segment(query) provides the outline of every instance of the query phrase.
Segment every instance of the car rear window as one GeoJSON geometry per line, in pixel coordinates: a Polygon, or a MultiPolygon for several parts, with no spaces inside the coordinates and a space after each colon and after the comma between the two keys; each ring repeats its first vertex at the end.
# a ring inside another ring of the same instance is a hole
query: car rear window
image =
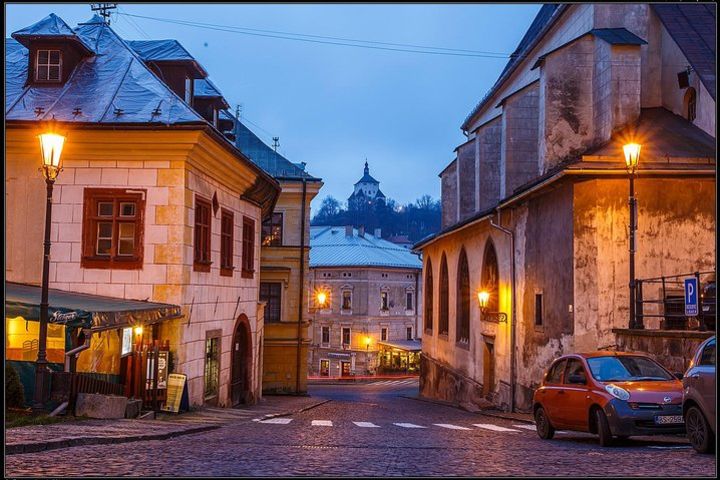
{"type": "Polygon", "coordinates": [[[594,357],[587,359],[587,362],[593,377],[597,380],[603,382],[638,381],[661,381],[672,380],[674,377],[658,363],[649,358],[641,356],[623,356],[594,357]]]}

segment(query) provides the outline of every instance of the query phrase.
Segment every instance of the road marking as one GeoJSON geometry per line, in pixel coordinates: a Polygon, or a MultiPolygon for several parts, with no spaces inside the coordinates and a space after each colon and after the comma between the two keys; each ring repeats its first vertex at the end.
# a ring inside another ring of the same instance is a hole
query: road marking
{"type": "Polygon", "coordinates": [[[513,427],[515,427],[533,431],[537,431],[537,429],[535,425],[530,425],[524,424],[522,425],[513,425],[513,427]]]}
{"type": "Polygon", "coordinates": [[[682,446],[650,446],[647,448],[662,449],[686,449],[693,448],[689,445],[684,445],[682,446]]]}
{"type": "Polygon", "coordinates": [[[313,420],[312,422],[312,426],[325,426],[332,427],[333,425],[332,421],[326,420],[313,420]]]}
{"type": "Polygon", "coordinates": [[[471,430],[468,428],[459,426],[451,424],[433,424],[433,425],[449,429],[460,430],[471,430]]]}
{"type": "Polygon", "coordinates": [[[290,423],[293,419],[291,418],[270,418],[272,419],[262,420],[261,419],[260,423],[267,424],[281,424],[285,425],[290,423]]]}
{"type": "Polygon", "coordinates": [[[417,425],[410,423],[393,423],[393,425],[394,425],[405,428],[422,428],[420,429],[427,428],[427,427],[417,425]]]}
{"type": "Polygon", "coordinates": [[[378,426],[371,422],[352,422],[356,425],[360,427],[367,428],[381,428],[378,426]]]}
{"type": "Polygon", "coordinates": [[[491,424],[473,424],[474,426],[485,429],[500,432],[519,432],[519,430],[507,428],[491,424]]]}

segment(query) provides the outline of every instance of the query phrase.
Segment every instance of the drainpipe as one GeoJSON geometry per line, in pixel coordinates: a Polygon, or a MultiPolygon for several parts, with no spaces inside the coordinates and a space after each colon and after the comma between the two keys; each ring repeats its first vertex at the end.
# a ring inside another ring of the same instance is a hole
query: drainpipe
{"type": "Polygon", "coordinates": [[[92,333],[88,331],[85,331],[85,340],[83,344],[65,353],[64,370],[66,372],[71,372],[71,359],[83,351],[90,348],[91,342],[92,333]]]}
{"type": "Polygon", "coordinates": [[[300,245],[300,280],[298,284],[299,299],[298,306],[297,341],[296,374],[296,394],[300,394],[301,349],[302,337],[301,332],[303,312],[304,279],[305,265],[305,229],[306,191],[307,183],[304,177],[302,183],[301,221],[300,238],[301,238],[300,245]]]}
{"type": "Polygon", "coordinates": [[[415,290],[414,299],[415,307],[414,311],[415,315],[415,338],[418,338],[418,332],[420,332],[419,327],[420,329],[419,320],[419,314],[418,307],[420,291],[419,290],[419,274],[415,271],[415,290]]]}
{"type": "Polygon", "coordinates": [[[511,380],[511,388],[510,411],[514,413],[515,409],[516,375],[516,322],[516,287],[514,234],[512,231],[501,226],[500,208],[497,208],[498,224],[494,223],[491,217],[489,225],[510,236],[512,257],[511,278],[511,309],[512,313],[511,338],[511,370],[510,374],[511,380]]]}

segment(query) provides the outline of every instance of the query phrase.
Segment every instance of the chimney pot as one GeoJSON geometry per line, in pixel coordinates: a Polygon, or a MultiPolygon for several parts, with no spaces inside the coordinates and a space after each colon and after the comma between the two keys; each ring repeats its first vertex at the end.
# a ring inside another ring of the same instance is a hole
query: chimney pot
{"type": "Polygon", "coordinates": [[[376,238],[381,238],[381,230],[380,228],[376,228],[374,232],[375,232],[374,235],[376,238]]]}
{"type": "Polygon", "coordinates": [[[358,236],[364,238],[364,235],[365,231],[364,226],[360,226],[358,230],[358,236]]]}
{"type": "Polygon", "coordinates": [[[346,237],[352,237],[353,235],[353,226],[351,225],[346,225],[345,229],[345,233],[346,237]]]}

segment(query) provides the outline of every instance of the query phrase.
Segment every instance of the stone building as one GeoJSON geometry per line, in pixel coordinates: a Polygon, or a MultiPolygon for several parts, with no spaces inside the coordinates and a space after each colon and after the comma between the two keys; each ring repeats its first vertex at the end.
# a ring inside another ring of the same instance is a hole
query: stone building
{"type": "Polygon", "coordinates": [[[369,172],[369,167],[367,161],[365,163],[363,176],[359,181],[355,183],[353,192],[348,198],[348,208],[355,210],[360,210],[367,209],[381,203],[384,204],[386,201],[386,197],[381,191],[379,187],[380,182],[371,176],[369,172]]]}
{"type": "Polygon", "coordinates": [[[307,358],[309,375],[336,377],[354,375],[374,375],[384,365],[386,371],[413,371],[413,367],[406,364],[420,350],[419,311],[422,305],[421,294],[422,282],[420,276],[422,263],[417,255],[402,247],[381,239],[379,230],[373,235],[364,232],[363,228],[318,226],[311,228],[310,246],[311,298],[311,341],[310,352],[307,358]],[[317,302],[320,292],[327,297],[324,307],[317,302]],[[385,351],[388,358],[380,358],[380,351],[385,351]]]}
{"type": "Polygon", "coordinates": [[[323,185],[320,179],[305,172],[305,164],[295,164],[264,143],[241,121],[233,118],[236,146],[249,158],[280,183],[281,192],[271,216],[267,217],[262,224],[262,241],[260,267],[260,300],[265,302],[263,349],[263,391],[270,393],[305,393],[307,389],[307,360],[309,342],[307,312],[310,277],[309,264],[310,204],[323,185]]]}
{"type": "MultiPolygon", "coordinates": [[[[203,95],[204,88],[215,89],[209,81],[194,93],[195,81],[207,80],[207,71],[174,40],[124,42],[99,15],[73,29],[53,14],[6,40],[6,187],[7,195],[6,242],[6,281],[39,286],[41,277],[44,209],[37,206],[46,189],[38,169],[40,157],[37,136],[42,121],[54,118],[68,134],[63,152],[64,168],[56,180],[53,199],[49,284],[52,289],[103,297],[102,301],[148,301],[181,306],[181,317],[162,322],[143,334],[169,341],[175,372],[186,374],[190,404],[229,406],[242,402],[253,403],[261,396],[263,311],[259,302],[261,223],[270,214],[280,193],[280,184],[240,152],[224,135],[218,110],[228,105],[221,98],[203,95]]],[[[94,346],[80,355],[101,355],[103,345],[117,345],[115,330],[99,338],[91,331],[94,346]]],[[[123,382],[120,353],[115,351],[118,361],[112,370],[123,382]]]]}
{"type": "Polygon", "coordinates": [[[563,353],[611,348],[647,350],[672,369],[681,370],[695,344],[711,333],[692,331],[693,321],[685,318],[680,331],[669,331],[669,294],[658,284],[647,284],[640,306],[638,318],[630,319],[628,229],[629,178],[622,146],[632,141],[643,145],[634,181],[638,203],[636,280],[710,271],[705,280],[714,280],[716,235],[715,62],[715,5],[705,4],[544,4],[492,88],[461,125],[467,140],[455,149],[456,158],[441,171],[442,230],[414,247],[423,251],[425,298],[421,395],[462,403],[482,404],[487,399],[504,408],[530,410],[533,392],[552,359],[563,353]],[[487,309],[480,310],[479,291],[490,292],[487,309]]]}

